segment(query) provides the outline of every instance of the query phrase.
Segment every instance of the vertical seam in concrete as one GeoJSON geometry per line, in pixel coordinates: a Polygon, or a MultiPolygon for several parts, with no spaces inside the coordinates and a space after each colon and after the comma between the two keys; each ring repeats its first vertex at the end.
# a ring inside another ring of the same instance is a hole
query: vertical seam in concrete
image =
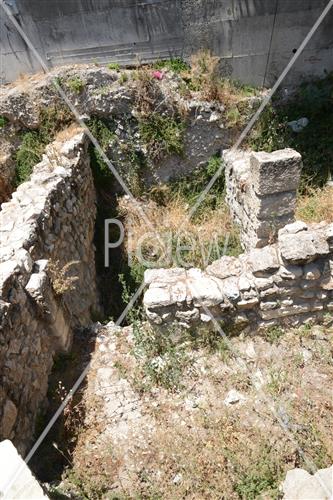
{"type": "Polygon", "coordinates": [[[272,30],[269,47],[267,58],[267,60],[264,77],[262,86],[265,87],[266,79],[269,65],[271,53],[272,46],[274,34],[275,30],[276,22],[278,11],[279,0],[276,0],[275,14],[274,15],[272,30]]]}

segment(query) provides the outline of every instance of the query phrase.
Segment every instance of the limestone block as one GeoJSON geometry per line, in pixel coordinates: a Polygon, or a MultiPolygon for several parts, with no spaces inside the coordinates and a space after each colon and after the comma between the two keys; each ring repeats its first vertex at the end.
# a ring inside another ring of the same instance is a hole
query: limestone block
{"type": "Polygon", "coordinates": [[[298,266],[293,266],[289,265],[291,266],[281,266],[279,270],[278,274],[282,279],[287,280],[295,280],[301,278],[303,275],[303,271],[302,267],[298,266]]]}
{"type": "Polygon", "coordinates": [[[333,466],[329,467],[329,468],[318,470],[313,476],[303,469],[296,468],[287,472],[287,476],[282,486],[284,494],[283,500],[306,500],[310,499],[315,500],[328,500],[331,498],[333,491],[333,466]]]}
{"type": "Polygon", "coordinates": [[[236,257],[224,256],[210,265],[206,269],[207,274],[215,276],[218,278],[223,279],[232,276],[237,276],[241,274],[242,269],[240,261],[236,257]]]}
{"type": "Polygon", "coordinates": [[[309,229],[308,228],[307,224],[301,221],[294,221],[296,222],[287,225],[281,229],[279,231],[279,237],[286,234],[296,234],[302,231],[306,231],[309,229]]]}
{"type": "Polygon", "coordinates": [[[253,192],[252,196],[247,197],[249,214],[253,218],[254,216],[261,220],[273,220],[286,215],[292,221],[294,217],[296,202],[296,190],[293,191],[262,196],[256,195],[253,192]]]}
{"type": "Polygon", "coordinates": [[[217,305],[223,302],[224,298],[218,283],[217,279],[210,276],[197,269],[190,269],[187,273],[187,281],[186,281],[189,292],[193,299],[193,302],[196,307],[204,307],[202,306],[210,307],[214,305],[217,305]]]}
{"type": "Polygon", "coordinates": [[[147,288],[149,289],[145,292],[143,302],[145,306],[150,309],[161,307],[169,306],[173,303],[170,292],[167,286],[162,287],[147,288]]]}
{"type": "Polygon", "coordinates": [[[292,149],[284,149],[272,153],[260,152],[253,152],[250,157],[251,178],[253,182],[253,187],[255,192],[260,195],[266,195],[281,192],[289,192],[298,188],[302,166],[302,162],[301,155],[292,149]]]}
{"type": "Polygon", "coordinates": [[[240,296],[240,292],[237,278],[232,276],[233,277],[226,278],[223,280],[221,280],[221,286],[223,294],[226,298],[233,302],[234,301],[238,300],[240,296]]]}
{"type": "Polygon", "coordinates": [[[310,231],[301,231],[295,234],[290,234],[280,231],[279,234],[279,247],[282,258],[288,263],[293,264],[299,264],[311,262],[320,256],[325,256],[329,254],[329,247],[327,241],[318,232],[310,231]]]}
{"type": "Polygon", "coordinates": [[[0,477],[0,497],[4,500],[28,500],[26,499],[40,500],[49,498],[44,493],[41,487],[32,474],[29,468],[21,457],[17,452],[15,446],[8,440],[0,442],[0,468],[1,472],[0,477]]]}
{"type": "Polygon", "coordinates": [[[274,282],[272,278],[260,278],[256,277],[254,281],[255,283],[255,285],[258,291],[262,291],[266,290],[270,288],[274,285],[274,282]]]}
{"type": "Polygon", "coordinates": [[[199,309],[195,308],[187,311],[177,311],[176,314],[176,318],[187,323],[191,323],[196,321],[200,318],[199,309]]]}
{"type": "Polygon", "coordinates": [[[249,252],[247,256],[247,262],[251,270],[255,276],[261,276],[268,273],[271,273],[279,269],[280,265],[279,258],[278,260],[277,250],[275,246],[268,246],[261,249],[255,249],[249,252]]]}
{"type": "Polygon", "coordinates": [[[185,269],[181,268],[173,268],[169,269],[147,269],[144,274],[144,281],[147,286],[154,282],[163,283],[161,284],[168,283],[172,283],[177,280],[186,279],[186,273],[185,269]]]}

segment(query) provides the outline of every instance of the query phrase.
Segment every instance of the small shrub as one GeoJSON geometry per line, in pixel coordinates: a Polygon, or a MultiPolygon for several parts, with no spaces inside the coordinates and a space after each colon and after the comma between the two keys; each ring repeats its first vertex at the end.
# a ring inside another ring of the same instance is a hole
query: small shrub
{"type": "Polygon", "coordinates": [[[175,58],[173,59],[165,60],[161,60],[154,63],[154,68],[157,69],[165,69],[170,70],[178,74],[189,70],[189,65],[184,61],[180,58],[175,58]]]}
{"type": "Polygon", "coordinates": [[[281,369],[277,370],[272,369],[269,375],[269,379],[267,385],[267,389],[270,394],[275,398],[279,397],[284,390],[286,389],[287,379],[287,373],[281,369]]]}
{"type": "Polygon", "coordinates": [[[46,145],[48,145],[54,138],[57,133],[72,122],[73,120],[72,114],[66,108],[58,107],[52,107],[44,109],[41,112],[40,120],[41,124],[39,129],[36,131],[27,131],[22,134],[22,141],[15,154],[16,168],[16,186],[28,180],[32,172],[33,168],[41,159],[46,145]]]}
{"type": "Polygon", "coordinates": [[[86,84],[79,76],[75,76],[68,78],[66,82],[66,86],[74,93],[76,94],[80,94],[84,89],[86,84]]]}
{"type": "Polygon", "coordinates": [[[121,73],[120,77],[119,78],[119,83],[123,84],[127,82],[129,78],[128,74],[126,73],[121,73]]]}
{"type": "Polygon", "coordinates": [[[0,116],[0,129],[5,127],[8,122],[8,119],[5,117],[1,115],[0,116]]]}
{"type": "Polygon", "coordinates": [[[280,339],[284,334],[284,332],[282,328],[277,326],[275,326],[268,328],[265,332],[265,336],[266,340],[272,344],[274,343],[278,343],[280,339]]]}
{"type": "Polygon", "coordinates": [[[118,71],[116,72],[120,71],[120,67],[119,63],[109,63],[107,66],[109,70],[114,71],[118,71]]]}
{"type": "Polygon", "coordinates": [[[181,155],[183,152],[183,137],[185,126],[183,122],[172,117],[160,115],[159,113],[155,112],[150,115],[150,116],[140,120],[139,126],[140,134],[142,140],[146,146],[149,156],[154,160],[158,160],[168,154],[176,154],[181,155]]]}
{"type": "Polygon", "coordinates": [[[61,267],[59,261],[54,261],[50,260],[47,267],[47,272],[51,282],[54,291],[57,296],[61,297],[67,293],[76,289],[75,283],[79,280],[78,276],[69,276],[68,272],[72,266],[79,264],[79,261],[72,261],[61,267]]]}
{"type": "Polygon", "coordinates": [[[279,482],[281,478],[283,468],[283,464],[279,464],[277,460],[272,459],[273,450],[265,446],[262,449],[260,454],[255,458],[258,460],[250,465],[249,469],[240,473],[238,482],[235,484],[234,489],[241,499],[248,500],[254,500],[260,498],[277,498],[279,494],[278,492],[279,482]],[[260,495],[265,493],[265,496],[260,495]]]}
{"type": "Polygon", "coordinates": [[[135,323],[133,332],[135,345],[134,350],[134,354],[140,363],[142,371],[142,376],[138,373],[136,378],[140,385],[141,390],[150,389],[152,385],[159,385],[171,391],[177,391],[181,386],[181,380],[183,372],[189,362],[189,358],[184,344],[180,344],[175,341],[175,336],[179,336],[179,332],[168,331],[163,334],[156,332],[149,325],[143,324],[135,323]]]}
{"type": "Polygon", "coordinates": [[[41,160],[42,154],[44,150],[45,145],[41,140],[40,135],[36,132],[25,132],[22,137],[22,141],[15,155],[16,167],[16,186],[28,180],[32,172],[34,166],[41,160]]]}
{"type": "MultiPolygon", "coordinates": [[[[109,167],[98,150],[91,143],[90,148],[90,152],[91,164],[95,182],[98,187],[103,188],[110,186],[113,181],[113,175],[109,167]]],[[[97,118],[93,118],[88,121],[87,125],[92,135],[96,138],[105,154],[115,137],[113,123],[97,118]]]]}

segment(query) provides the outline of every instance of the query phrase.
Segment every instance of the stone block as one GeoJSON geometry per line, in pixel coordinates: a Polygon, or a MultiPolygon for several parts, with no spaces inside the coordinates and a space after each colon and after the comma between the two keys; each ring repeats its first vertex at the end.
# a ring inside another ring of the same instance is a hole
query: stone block
{"type": "Polygon", "coordinates": [[[239,276],[242,270],[241,264],[238,258],[228,256],[224,256],[210,265],[206,269],[207,274],[215,276],[218,278],[223,279],[232,276],[239,276]]]}
{"type": "Polygon", "coordinates": [[[247,262],[252,272],[255,276],[259,277],[266,274],[272,273],[278,270],[280,266],[280,263],[278,258],[276,246],[268,246],[261,249],[255,249],[249,252],[247,256],[247,262]]]}
{"type": "Polygon", "coordinates": [[[318,257],[327,256],[330,250],[327,241],[318,232],[305,230],[307,231],[301,231],[295,234],[288,234],[290,233],[280,231],[278,243],[281,256],[286,263],[295,264],[310,263],[318,257]]]}
{"type": "Polygon", "coordinates": [[[250,197],[248,199],[248,207],[250,210],[250,216],[254,216],[261,220],[267,220],[274,221],[275,218],[286,217],[291,222],[293,221],[294,217],[296,202],[296,191],[292,191],[290,192],[273,194],[264,196],[255,195],[255,193],[250,197]]]}
{"type": "Polygon", "coordinates": [[[298,468],[288,471],[285,481],[283,483],[282,487],[284,495],[282,500],[305,500],[309,499],[318,500],[327,500],[332,497],[333,491],[333,466],[328,468],[319,470],[313,475],[312,475],[305,470],[298,468]]]}
{"type": "Polygon", "coordinates": [[[0,468],[1,472],[0,479],[0,497],[6,500],[14,499],[17,500],[31,499],[36,500],[45,500],[48,498],[44,493],[41,487],[22,458],[17,452],[15,446],[8,440],[0,442],[0,468]]]}
{"type": "Polygon", "coordinates": [[[260,195],[265,195],[274,194],[280,192],[289,192],[298,188],[302,166],[302,162],[301,155],[292,149],[284,149],[272,153],[260,152],[253,152],[250,157],[250,163],[251,177],[253,184],[254,191],[260,195]]]}
{"type": "Polygon", "coordinates": [[[143,302],[145,307],[150,309],[153,308],[164,307],[172,305],[173,303],[169,289],[165,285],[164,287],[160,287],[148,288],[144,295],[143,302]]]}

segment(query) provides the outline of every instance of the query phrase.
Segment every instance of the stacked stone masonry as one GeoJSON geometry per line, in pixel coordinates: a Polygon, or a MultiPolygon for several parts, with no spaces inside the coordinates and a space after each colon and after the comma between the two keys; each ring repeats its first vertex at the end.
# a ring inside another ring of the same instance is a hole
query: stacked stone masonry
{"type": "Polygon", "coordinates": [[[333,311],[333,224],[323,223],[311,226],[299,221],[285,227],[279,231],[277,243],[260,249],[254,249],[235,258],[226,256],[207,267],[205,271],[194,269],[185,270],[180,268],[147,270],[145,274],[145,282],[149,287],[145,294],[144,303],[147,316],[152,323],[159,326],[175,324],[188,328],[206,325],[211,328],[215,327],[213,317],[231,330],[246,330],[251,331],[283,324],[294,326],[311,321],[320,321],[324,314],[333,311]]]}
{"type": "Polygon", "coordinates": [[[240,228],[240,235],[242,244],[245,249],[260,248],[274,242],[279,229],[295,220],[296,193],[299,183],[302,166],[301,155],[292,149],[284,149],[273,153],[259,152],[227,151],[224,154],[226,183],[227,200],[232,216],[240,228]]]}
{"type": "Polygon", "coordinates": [[[48,146],[41,162],[35,167],[30,180],[19,186],[9,202],[3,203],[0,218],[0,372],[2,378],[0,388],[0,439],[9,438],[23,453],[33,434],[35,418],[46,395],[48,384],[48,377],[52,367],[54,353],[70,349],[72,328],[90,322],[91,309],[97,307],[97,298],[93,239],[95,219],[95,193],[87,149],[88,145],[83,133],[77,133],[63,142],[55,142],[48,146]],[[74,289],[59,295],[49,272],[51,261],[60,272],[66,265],[67,273],[74,278],[74,289]]]}

